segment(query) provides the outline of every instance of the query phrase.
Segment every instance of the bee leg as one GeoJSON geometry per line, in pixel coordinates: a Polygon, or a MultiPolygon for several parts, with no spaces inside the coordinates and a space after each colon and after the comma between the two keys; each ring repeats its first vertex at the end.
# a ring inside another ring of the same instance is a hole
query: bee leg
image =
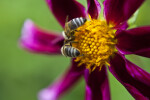
{"type": "Polygon", "coordinates": [[[74,32],[80,32],[78,30],[74,30],[74,32]]]}
{"type": "Polygon", "coordinates": [[[73,41],[70,42],[73,43],[77,43],[79,42],[73,41]]]}
{"type": "Polygon", "coordinates": [[[70,45],[72,48],[72,44],[70,40],[70,45]]]}
{"type": "Polygon", "coordinates": [[[84,54],[79,55],[82,56],[84,56],[84,54]]]}
{"type": "Polygon", "coordinates": [[[70,46],[72,46],[72,43],[79,43],[75,41],[70,41],[70,46]]]}

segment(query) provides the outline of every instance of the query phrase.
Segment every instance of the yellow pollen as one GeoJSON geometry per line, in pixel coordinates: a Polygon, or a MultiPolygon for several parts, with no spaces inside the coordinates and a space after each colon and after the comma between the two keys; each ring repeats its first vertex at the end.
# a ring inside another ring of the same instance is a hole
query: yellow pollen
{"type": "Polygon", "coordinates": [[[107,21],[92,19],[88,20],[90,21],[86,21],[86,23],[78,28],[77,29],[75,32],[75,40],[73,40],[77,42],[77,44],[73,44],[73,46],[79,49],[81,53],[81,56],[77,57],[76,60],[77,61],[79,61],[79,66],[83,64],[85,64],[87,69],[89,69],[89,72],[93,71],[98,67],[100,71],[103,65],[108,65],[109,67],[109,60],[110,56],[112,56],[116,50],[115,45],[117,42],[117,40],[115,38],[115,34],[116,30],[112,28],[112,25],[109,25],[105,22],[107,21]]]}

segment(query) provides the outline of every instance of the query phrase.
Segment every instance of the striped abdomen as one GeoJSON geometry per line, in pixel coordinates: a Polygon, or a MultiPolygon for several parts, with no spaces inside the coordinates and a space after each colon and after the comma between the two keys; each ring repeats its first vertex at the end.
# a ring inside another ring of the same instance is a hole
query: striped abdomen
{"type": "Polygon", "coordinates": [[[82,25],[86,22],[86,19],[81,17],[79,18],[75,18],[71,20],[65,24],[65,33],[67,37],[69,37],[73,35],[74,34],[73,31],[82,25]]]}
{"type": "Polygon", "coordinates": [[[70,46],[66,46],[64,45],[61,49],[61,51],[64,56],[71,57],[78,57],[80,55],[80,51],[76,48],[70,46]]]}
{"type": "Polygon", "coordinates": [[[69,24],[71,24],[69,26],[71,30],[75,30],[76,29],[82,25],[86,22],[86,19],[81,17],[79,18],[75,18],[71,20],[69,24]]]}

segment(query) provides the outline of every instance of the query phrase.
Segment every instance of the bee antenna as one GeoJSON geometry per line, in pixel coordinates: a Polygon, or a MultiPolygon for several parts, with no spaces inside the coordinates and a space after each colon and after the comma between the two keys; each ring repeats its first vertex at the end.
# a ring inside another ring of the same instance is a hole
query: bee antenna
{"type": "Polygon", "coordinates": [[[68,16],[67,14],[65,22],[68,22],[69,18],[69,14],[68,16]]]}

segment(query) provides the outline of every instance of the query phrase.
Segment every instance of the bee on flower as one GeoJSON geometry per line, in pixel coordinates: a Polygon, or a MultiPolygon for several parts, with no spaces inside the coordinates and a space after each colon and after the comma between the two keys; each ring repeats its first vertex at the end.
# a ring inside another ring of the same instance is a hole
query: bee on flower
{"type": "Polygon", "coordinates": [[[62,54],[67,57],[78,57],[80,55],[80,51],[76,48],[72,47],[72,43],[78,43],[74,41],[75,39],[75,38],[74,34],[77,28],[83,25],[86,21],[86,19],[81,17],[82,18],[75,18],[70,21],[65,23],[65,28],[63,32],[62,33],[63,37],[65,38],[64,42],[64,46],[62,46],[61,51],[62,54]]]}
{"type": "Polygon", "coordinates": [[[150,58],[150,26],[139,27],[132,29],[128,29],[128,20],[133,14],[141,5],[145,0],[104,0],[103,4],[104,8],[104,19],[100,19],[101,6],[98,0],[87,0],[87,11],[85,7],[78,2],[74,0],[46,0],[47,3],[51,11],[54,15],[64,30],[62,35],[52,31],[45,31],[34,24],[31,20],[27,20],[24,24],[20,41],[21,46],[29,51],[33,51],[37,53],[48,54],[64,54],[65,56],[72,57],[70,68],[66,72],[63,77],[56,81],[51,85],[39,92],[39,100],[57,100],[61,95],[75,84],[83,75],[86,83],[86,91],[85,100],[110,100],[110,93],[108,77],[107,72],[107,66],[109,66],[108,69],[116,78],[128,91],[136,100],[150,100],[150,74],[141,68],[131,62],[125,58],[125,55],[134,54],[150,58]],[[69,16],[68,20],[71,26],[65,21],[67,16],[69,16]]]}

